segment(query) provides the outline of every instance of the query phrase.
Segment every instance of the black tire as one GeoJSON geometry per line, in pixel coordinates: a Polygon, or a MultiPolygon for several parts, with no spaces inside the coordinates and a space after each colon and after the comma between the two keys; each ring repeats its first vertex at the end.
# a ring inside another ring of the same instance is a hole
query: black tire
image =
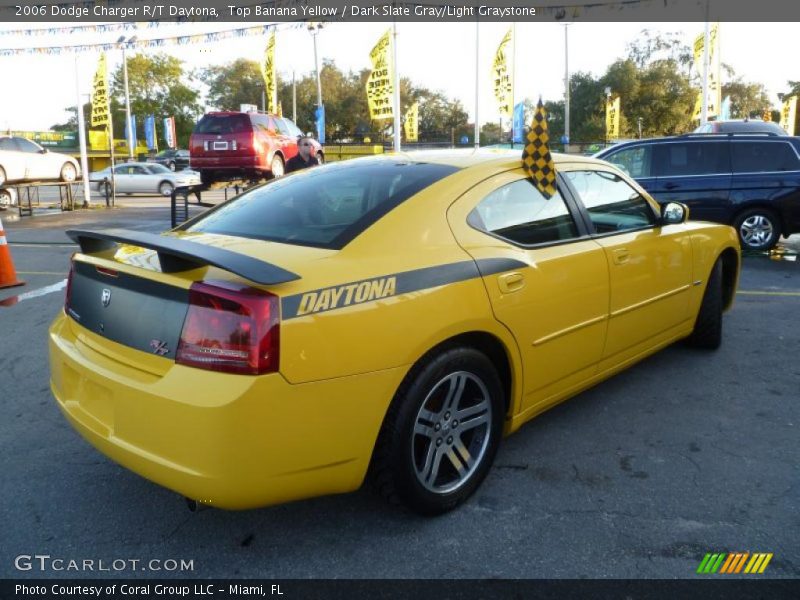
{"type": "Polygon", "coordinates": [[[687,339],[687,344],[694,347],[712,350],[719,348],[722,340],[723,281],[721,260],[717,260],[711,271],[700,308],[697,315],[693,332],[687,339]]]}
{"type": "Polygon", "coordinates": [[[422,515],[438,515],[453,509],[470,496],[478,487],[490,469],[500,442],[505,409],[502,386],[495,368],[486,356],[473,348],[455,347],[443,351],[421,362],[409,372],[395,395],[380,432],[370,467],[370,478],[377,492],[392,504],[401,503],[422,515]]]}
{"type": "Polygon", "coordinates": [[[325,162],[325,158],[324,153],[320,151],[321,152],[317,152],[316,157],[319,164],[319,165],[323,165],[325,162]]]}
{"type": "Polygon", "coordinates": [[[737,216],[734,226],[737,232],[743,250],[763,251],[772,249],[777,243],[781,234],[780,221],[775,213],[769,209],[755,208],[744,211],[737,216]]]}
{"type": "Polygon", "coordinates": [[[162,181],[158,187],[158,191],[161,196],[166,197],[171,197],[173,190],[174,192],[175,186],[171,182],[167,181],[162,181]]]}

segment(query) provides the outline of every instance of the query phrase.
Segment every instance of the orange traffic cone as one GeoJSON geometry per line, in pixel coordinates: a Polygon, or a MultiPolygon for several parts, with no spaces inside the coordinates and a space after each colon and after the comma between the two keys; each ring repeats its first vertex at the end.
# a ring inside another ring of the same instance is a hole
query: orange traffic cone
{"type": "Polygon", "coordinates": [[[17,279],[16,273],[12,258],[7,243],[1,220],[0,221],[0,289],[10,287],[24,285],[25,282],[17,279]]]}

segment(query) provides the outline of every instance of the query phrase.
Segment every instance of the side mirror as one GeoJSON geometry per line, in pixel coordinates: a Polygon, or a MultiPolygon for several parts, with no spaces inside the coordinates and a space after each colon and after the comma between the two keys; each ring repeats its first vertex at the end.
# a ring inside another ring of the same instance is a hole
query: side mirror
{"type": "Polygon", "coordinates": [[[684,204],[676,202],[671,202],[662,206],[661,216],[662,218],[662,225],[678,224],[686,222],[689,217],[689,208],[684,204]]]}
{"type": "Polygon", "coordinates": [[[39,152],[41,154],[46,154],[50,151],[46,148],[42,148],[39,152]]]}

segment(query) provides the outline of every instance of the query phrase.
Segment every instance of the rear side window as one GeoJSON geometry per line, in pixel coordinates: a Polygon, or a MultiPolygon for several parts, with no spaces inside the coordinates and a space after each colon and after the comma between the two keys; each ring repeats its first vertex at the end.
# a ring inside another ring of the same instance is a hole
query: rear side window
{"type": "Polygon", "coordinates": [[[17,151],[17,148],[13,141],[13,139],[8,137],[3,137],[5,138],[0,138],[0,150],[17,151]]]}
{"type": "Polygon", "coordinates": [[[779,142],[733,141],[731,147],[733,169],[735,173],[750,173],[800,170],[800,161],[797,155],[789,144],[779,142]]]}
{"type": "Polygon", "coordinates": [[[213,115],[207,114],[199,121],[194,130],[194,133],[201,134],[214,134],[221,135],[247,132],[251,131],[250,121],[247,115],[243,114],[223,115],[213,115]]]}
{"type": "Polygon", "coordinates": [[[212,233],[310,246],[338,249],[343,247],[382,216],[418,192],[457,170],[452,166],[424,163],[404,162],[398,159],[373,160],[336,163],[278,179],[246,193],[208,213],[192,224],[185,227],[186,231],[212,233]]]}
{"type": "Polygon", "coordinates": [[[652,146],[638,146],[621,150],[605,158],[609,162],[623,169],[630,177],[637,178],[644,178],[652,176],[651,169],[651,164],[652,146]]]}
{"type": "Polygon", "coordinates": [[[728,144],[724,142],[686,142],[684,143],[667,143],[656,146],[656,167],[658,176],[676,176],[726,174],[730,172],[728,153],[728,144]]]}
{"type": "Polygon", "coordinates": [[[498,188],[485,197],[468,216],[468,223],[477,229],[494,234],[518,244],[529,245],[549,243],[576,238],[578,233],[575,223],[559,193],[547,200],[528,178],[498,188]]]}
{"type": "Polygon", "coordinates": [[[633,188],[616,174],[604,171],[571,171],[564,174],[577,192],[597,233],[604,234],[620,232],[654,226],[656,217],[649,203],[633,188]]]}

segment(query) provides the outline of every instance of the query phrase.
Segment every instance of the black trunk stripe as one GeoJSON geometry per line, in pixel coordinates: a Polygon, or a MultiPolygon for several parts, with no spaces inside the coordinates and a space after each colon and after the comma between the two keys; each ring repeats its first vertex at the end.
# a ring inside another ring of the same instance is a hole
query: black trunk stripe
{"type": "Polygon", "coordinates": [[[398,295],[446,285],[526,266],[523,262],[511,259],[483,259],[476,261],[465,261],[380,276],[368,279],[349,282],[336,286],[313,290],[282,298],[282,318],[286,320],[306,315],[330,311],[398,295]]]}

